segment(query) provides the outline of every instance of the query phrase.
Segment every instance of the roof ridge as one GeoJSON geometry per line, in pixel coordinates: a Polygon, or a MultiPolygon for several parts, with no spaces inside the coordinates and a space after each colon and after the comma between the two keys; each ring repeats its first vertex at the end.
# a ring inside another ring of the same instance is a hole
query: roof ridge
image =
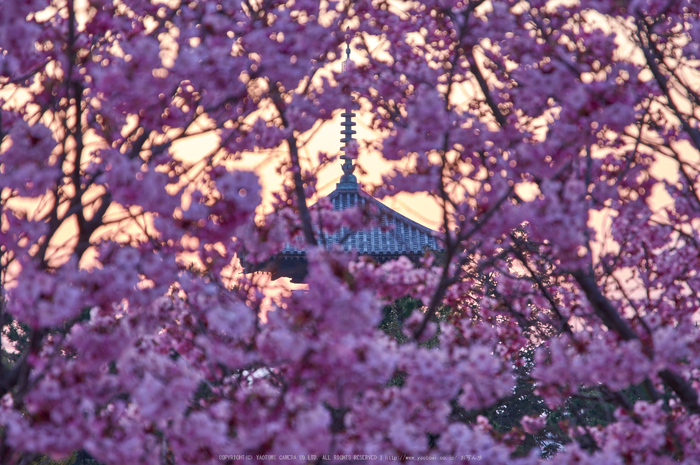
{"type": "MultiPolygon", "coordinates": [[[[368,193],[358,186],[356,190],[350,191],[336,188],[334,191],[320,199],[327,198],[332,201],[337,195],[357,193],[357,195],[361,196],[367,200],[368,200],[385,212],[418,229],[422,232],[429,234],[435,237],[439,236],[439,232],[431,229],[409,218],[386,205],[368,193]]],[[[310,209],[317,205],[318,201],[308,208],[310,209]]]]}

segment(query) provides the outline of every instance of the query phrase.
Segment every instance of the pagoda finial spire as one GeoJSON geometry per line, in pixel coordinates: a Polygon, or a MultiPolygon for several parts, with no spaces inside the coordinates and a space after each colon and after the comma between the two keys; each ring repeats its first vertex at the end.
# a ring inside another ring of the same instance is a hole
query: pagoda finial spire
{"type": "MultiPolygon", "coordinates": [[[[340,158],[344,160],[342,168],[344,174],[341,178],[338,187],[357,188],[357,179],[353,174],[355,166],[349,153],[351,143],[355,140],[353,136],[357,132],[352,128],[357,124],[351,120],[355,115],[351,107],[352,98],[350,98],[350,102],[343,113],[341,115],[344,119],[341,123],[342,128],[341,133],[343,137],[340,141],[345,144],[341,148],[343,154],[340,158]]],[[[346,58],[343,64],[343,74],[347,71],[350,60],[350,54],[351,52],[349,34],[346,37],[346,58]]]]}

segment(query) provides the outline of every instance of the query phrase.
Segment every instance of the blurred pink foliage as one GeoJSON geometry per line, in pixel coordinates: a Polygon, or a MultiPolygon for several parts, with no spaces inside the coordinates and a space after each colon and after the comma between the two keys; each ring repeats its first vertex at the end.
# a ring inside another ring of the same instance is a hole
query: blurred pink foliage
{"type": "Polygon", "coordinates": [[[506,434],[490,425],[485,412],[511,396],[528,351],[534,351],[527,380],[552,410],[595,389],[613,409],[607,423],[590,425],[573,417],[560,425],[570,440],[554,458],[558,463],[655,464],[700,462],[700,340],[697,323],[700,306],[700,151],[699,2],[688,0],[593,1],[425,0],[402,4],[373,0],[347,2],[206,0],[195,2],[133,0],[69,2],[6,1],[0,10],[0,262],[4,348],[0,381],[0,463],[15,463],[41,453],[60,458],[82,449],[104,464],[220,463],[220,454],[246,454],[254,464],[259,454],[446,456],[492,464],[544,463],[536,448],[523,456],[512,456],[519,440],[548,426],[543,416],[526,416],[506,434]],[[381,140],[384,158],[400,162],[377,193],[426,192],[443,208],[442,253],[416,264],[405,258],[381,264],[314,246],[311,224],[323,224],[326,231],[366,227],[372,219],[357,209],[336,213],[326,201],[309,213],[306,196],[315,193],[314,172],[299,164],[301,136],[349,104],[352,94],[381,140]],[[229,270],[239,257],[263,262],[292,240],[307,242],[308,291],[292,293],[261,321],[264,286],[239,272],[232,287],[229,270]],[[290,178],[275,196],[271,214],[255,219],[262,195],[257,174],[224,167],[245,151],[284,151],[279,170],[290,178]],[[194,165],[172,156],[172,144],[203,132],[217,135],[220,149],[194,165]],[[408,295],[423,304],[399,325],[398,337],[379,329],[385,305],[408,295]],[[347,26],[358,60],[343,75],[329,70],[339,63],[347,26]],[[623,390],[640,385],[645,397],[630,400],[623,390]],[[66,243],[59,233],[63,225],[76,233],[66,243]],[[189,267],[184,254],[194,254],[199,265],[189,267]],[[597,229],[595,219],[604,214],[610,221],[597,229]],[[21,335],[11,348],[10,333],[21,335]],[[653,168],[664,160],[667,172],[653,168]]]}

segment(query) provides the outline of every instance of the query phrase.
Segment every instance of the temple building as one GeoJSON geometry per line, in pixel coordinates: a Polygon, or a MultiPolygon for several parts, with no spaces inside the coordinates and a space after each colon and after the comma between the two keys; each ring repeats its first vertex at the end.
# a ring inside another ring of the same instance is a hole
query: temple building
{"type": "MultiPolygon", "coordinates": [[[[342,166],[343,174],[334,191],[326,197],[331,203],[335,212],[354,207],[373,212],[379,219],[378,223],[365,230],[350,231],[346,227],[332,234],[321,233],[318,225],[314,225],[315,234],[319,239],[319,243],[329,249],[339,244],[346,253],[355,250],[361,255],[368,256],[380,263],[405,256],[416,263],[428,251],[440,251],[436,232],[404,216],[388,207],[361,189],[354,174],[355,166],[349,153],[350,145],[354,140],[353,136],[357,132],[352,128],[357,124],[351,119],[356,115],[349,107],[342,114],[342,154],[340,158],[344,160],[342,166]]],[[[301,245],[286,244],[282,251],[263,263],[254,266],[246,265],[246,272],[270,272],[273,280],[282,277],[292,278],[292,282],[302,282],[306,274],[306,253],[301,245]]],[[[346,54],[349,61],[350,48],[348,43],[346,54]]]]}

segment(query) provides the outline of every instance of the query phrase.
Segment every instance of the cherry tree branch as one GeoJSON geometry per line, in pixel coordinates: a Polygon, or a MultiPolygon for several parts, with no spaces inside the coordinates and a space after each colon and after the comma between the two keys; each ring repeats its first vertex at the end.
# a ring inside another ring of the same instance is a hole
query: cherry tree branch
{"type": "Polygon", "coordinates": [[[655,80],[666,99],[667,104],[679,121],[683,128],[689,135],[696,149],[700,151],[700,131],[696,128],[690,125],[685,116],[680,110],[673,99],[669,88],[668,81],[659,68],[657,60],[658,58],[653,50],[654,44],[650,37],[650,33],[646,23],[640,17],[637,21],[637,35],[639,39],[639,45],[644,55],[647,64],[655,80]]]}
{"type": "MultiPolygon", "coordinates": [[[[592,276],[579,270],[572,273],[572,275],[578,283],[591,304],[595,312],[605,325],[619,334],[623,340],[628,341],[638,339],[636,334],[610,302],[600,291],[597,284],[592,276]]],[[[698,394],[686,380],[681,376],[667,369],[660,371],[659,375],[666,385],[676,393],[684,406],[693,414],[700,414],[700,405],[698,402],[698,394]]]]}

